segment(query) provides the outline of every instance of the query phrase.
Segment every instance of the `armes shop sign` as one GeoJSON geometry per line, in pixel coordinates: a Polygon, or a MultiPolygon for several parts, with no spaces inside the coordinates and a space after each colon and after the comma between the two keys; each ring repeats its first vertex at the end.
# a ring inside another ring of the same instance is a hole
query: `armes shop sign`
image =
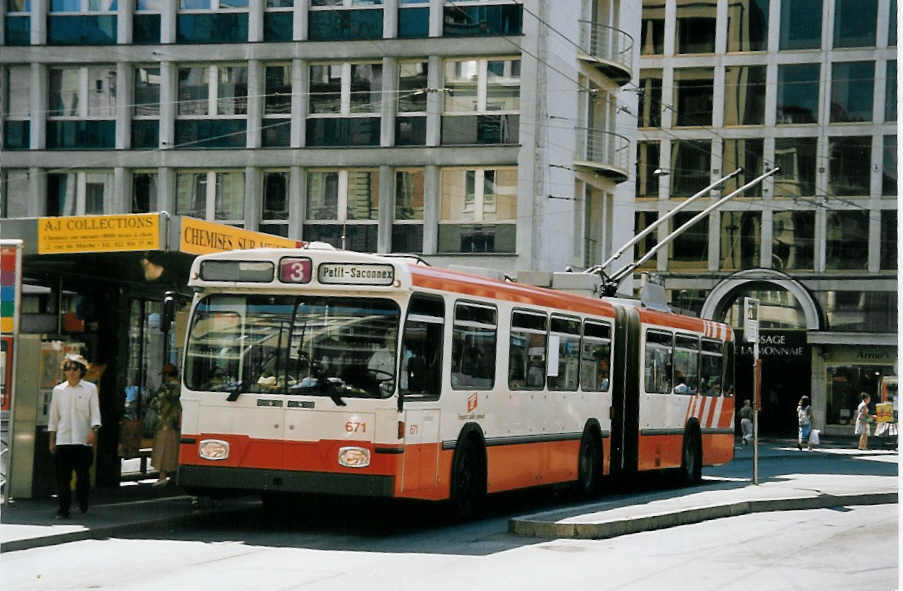
{"type": "MultiPolygon", "coordinates": [[[[760,331],[759,338],[759,354],[762,359],[773,358],[802,359],[808,355],[808,349],[805,331],[760,331]]],[[[736,337],[739,344],[739,355],[752,357],[754,351],[751,343],[740,342],[740,337],[736,337]]]]}

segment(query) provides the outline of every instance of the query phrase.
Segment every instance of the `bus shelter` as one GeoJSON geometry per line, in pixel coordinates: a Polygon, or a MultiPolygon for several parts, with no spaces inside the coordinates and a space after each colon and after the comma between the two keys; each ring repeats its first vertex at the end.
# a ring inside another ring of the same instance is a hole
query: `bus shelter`
{"type": "Polygon", "coordinates": [[[191,292],[186,288],[191,261],[199,254],[245,248],[300,246],[297,241],[221,224],[162,213],[5,219],[0,227],[3,239],[21,241],[21,271],[16,277],[19,298],[17,332],[3,335],[11,383],[6,384],[4,400],[9,402],[9,460],[7,468],[6,498],[39,498],[55,492],[52,464],[48,450],[47,413],[52,387],[63,380],[60,363],[67,352],[80,352],[92,365],[86,378],[98,386],[103,427],[96,445],[92,477],[96,486],[118,486],[123,479],[141,479],[145,470],[153,428],[147,423],[147,400],[160,384],[160,369],[165,362],[178,364],[183,344],[191,292]]]}

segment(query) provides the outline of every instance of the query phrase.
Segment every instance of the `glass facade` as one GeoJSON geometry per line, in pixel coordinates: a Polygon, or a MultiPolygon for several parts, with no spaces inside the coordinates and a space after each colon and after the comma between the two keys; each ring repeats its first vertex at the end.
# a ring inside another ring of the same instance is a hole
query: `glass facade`
{"type": "Polygon", "coordinates": [[[878,0],[834,0],[834,26],[833,39],[835,48],[862,47],[875,47],[876,40],[878,0]]]}
{"type": "Polygon", "coordinates": [[[821,46],[822,16],[822,0],[781,0],[780,50],[817,49],[821,46]]]}
{"type": "Polygon", "coordinates": [[[833,195],[844,196],[868,196],[870,192],[871,146],[871,136],[845,136],[829,138],[829,190],[833,195]]]}
{"type": "Polygon", "coordinates": [[[897,226],[898,212],[895,210],[882,210],[880,213],[880,269],[885,270],[898,270],[897,253],[898,239],[897,226]]]}
{"type": "Polygon", "coordinates": [[[775,138],[775,164],[781,168],[780,172],[775,175],[774,188],[776,198],[793,198],[799,196],[814,196],[817,164],[817,149],[818,139],[813,137],[809,138],[775,138]]]}
{"type": "MultiPolygon", "coordinates": [[[[724,139],[723,144],[723,155],[722,160],[723,174],[727,174],[739,168],[744,169],[741,173],[722,184],[722,191],[725,195],[734,191],[764,173],[764,166],[763,139],[724,139]]],[[[744,191],[740,196],[747,197],[762,197],[762,183],[758,183],[744,191]]]]}
{"type": "Polygon", "coordinates": [[[742,0],[728,3],[727,46],[727,52],[746,52],[763,51],[767,50],[769,10],[769,0],[742,0]]]}
{"type": "Polygon", "coordinates": [[[442,169],[439,206],[440,214],[438,233],[438,252],[461,253],[515,252],[515,244],[517,213],[517,169],[442,169]]]}
{"type": "Polygon", "coordinates": [[[778,65],[777,111],[776,122],[780,124],[797,124],[816,123],[818,119],[818,107],[820,80],[820,64],[815,64],[778,65]]]}
{"type": "Polygon", "coordinates": [[[674,94],[673,98],[674,126],[710,126],[712,122],[714,82],[714,70],[710,68],[682,68],[674,70],[674,94]]]}
{"type": "Polygon", "coordinates": [[[636,192],[635,194],[637,198],[658,198],[659,194],[659,176],[653,173],[659,168],[660,154],[660,142],[646,141],[637,143],[636,180],[636,192]]]}
{"type": "Polygon", "coordinates": [[[773,218],[772,266],[779,271],[810,271],[814,269],[815,236],[815,211],[774,211],[773,218]]]}
{"type": "Polygon", "coordinates": [[[665,11],[665,2],[662,0],[643,0],[641,30],[641,42],[640,47],[641,55],[662,55],[664,51],[665,11]]]}
{"type": "MultiPolygon", "coordinates": [[[[708,233],[709,221],[707,217],[695,223],[681,234],[673,239],[669,246],[669,256],[668,265],[671,270],[706,270],[708,260],[708,233]]],[[[680,211],[671,220],[671,231],[681,228],[699,212],[680,211]]]]}
{"type": "Polygon", "coordinates": [[[883,136],[882,187],[882,196],[896,196],[898,192],[897,181],[897,135],[883,136]]]}
{"type": "Polygon", "coordinates": [[[766,79],[766,72],[767,66],[727,66],[725,70],[724,93],[724,126],[752,125],[764,125],[765,111],[766,79]]]}
{"type": "Polygon", "coordinates": [[[720,215],[720,262],[719,269],[727,271],[732,271],[755,268],[760,266],[761,227],[762,217],[761,212],[748,212],[726,211],[720,215]]]}
{"type": "Polygon", "coordinates": [[[868,254],[869,212],[856,210],[858,211],[827,211],[826,238],[826,270],[867,270],[868,254]]]}
{"type": "Polygon", "coordinates": [[[711,140],[677,140],[671,142],[671,167],[669,177],[671,182],[670,197],[689,197],[711,184],[711,140]]]}
{"type": "Polygon", "coordinates": [[[830,122],[864,122],[872,120],[872,109],[874,82],[874,62],[853,62],[833,63],[832,68],[832,75],[830,117],[830,122]]]}
{"type": "Polygon", "coordinates": [[[649,127],[656,128],[661,126],[662,92],[662,69],[643,69],[640,74],[639,86],[641,91],[638,95],[638,118],[637,123],[638,127],[649,127]]]}
{"type": "Polygon", "coordinates": [[[715,47],[716,15],[716,2],[712,0],[677,0],[676,47],[676,54],[691,54],[714,53],[715,47]]]}

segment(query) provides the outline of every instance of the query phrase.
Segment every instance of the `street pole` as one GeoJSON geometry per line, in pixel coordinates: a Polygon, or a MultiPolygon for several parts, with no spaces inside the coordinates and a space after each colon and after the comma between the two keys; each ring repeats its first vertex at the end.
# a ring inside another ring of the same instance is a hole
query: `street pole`
{"type": "Polygon", "coordinates": [[[753,420],[753,483],[758,486],[758,416],[761,404],[761,364],[759,358],[759,339],[758,335],[759,321],[759,299],[745,297],[743,306],[744,310],[744,341],[753,343],[753,397],[754,401],[753,406],[754,413],[753,420]]]}

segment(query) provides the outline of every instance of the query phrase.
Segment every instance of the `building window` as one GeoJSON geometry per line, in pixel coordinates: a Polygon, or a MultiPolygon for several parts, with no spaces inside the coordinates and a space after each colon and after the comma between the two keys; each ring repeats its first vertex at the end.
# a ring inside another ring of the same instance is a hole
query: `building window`
{"type": "Polygon", "coordinates": [[[821,47],[822,16],[822,0],[782,0],[781,8],[780,50],[816,49],[821,47]]]}
{"type": "Polygon", "coordinates": [[[179,98],[176,125],[176,147],[192,149],[203,148],[244,148],[246,144],[247,82],[247,70],[245,66],[220,64],[208,66],[187,66],[178,68],[178,86],[179,98]]]}
{"type": "Polygon", "coordinates": [[[775,163],[781,170],[775,177],[774,189],[776,198],[794,198],[800,196],[814,196],[817,161],[817,138],[775,138],[775,163]]]}
{"type": "Polygon", "coordinates": [[[831,123],[840,122],[863,122],[872,120],[872,109],[874,78],[874,62],[853,62],[833,63],[832,70],[830,119],[831,123]]]}
{"type": "Polygon", "coordinates": [[[829,211],[827,215],[826,236],[826,270],[863,270],[867,269],[868,251],[869,215],[868,211],[829,211]]]}
{"type": "Polygon", "coordinates": [[[874,47],[876,43],[877,16],[878,0],[834,0],[834,27],[833,40],[835,48],[858,47],[874,47]]]}
{"type": "Polygon", "coordinates": [[[240,227],[244,226],[244,202],[245,188],[244,172],[235,170],[203,171],[178,170],[176,176],[176,214],[234,225],[240,227]]]}
{"type": "Polygon", "coordinates": [[[897,182],[897,135],[889,135],[883,137],[883,160],[882,183],[882,196],[896,196],[898,191],[897,182]]]}
{"type": "Polygon", "coordinates": [[[820,78],[820,64],[815,64],[778,65],[777,114],[777,124],[799,124],[816,123],[818,119],[818,109],[820,78]]]}
{"type": "Polygon", "coordinates": [[[727,48],[727,52],[742,52],[763,51],[767,50],[769,10],[769,0],[749,0],[745,2],[733,2],[728,4],[727,48]]]}
{"type": "Polygon", "coordinates": [[[309,146],[353,145],[379,145],[379,118],[382,94],[382,64],[377,62],[316,64],[310,66],[310,90],[307,126],[307,142],[309,146]]]}
{"type": "Polygon", "coordinates": [[[259,231],[284,237],[288,237],[289,209],[289,171],[277,170],[268,170],[263,172],[262,177],[261,208],[259,231]]]}
{"type": "Polygon", "coordinates": [[[888,60],[886,64],[886,75],[885,104],[884,121],[888,123],[895,123],[897,119],[897,60],[888,60]]]}
{"type": "Polygon", "coordinates": [[[31,0],[6,0],[6,13],[4,21],[4,45],[9,46],[25,46],[30,45],[30,24],[31,0]]]}
{"type": "Polygon", "coordinates": [[[721,213],[720,243],[720,269],[727,271],[755,268],[760,266],[761,223],[762,219],[762,212],[748,212],[726,211],[721,213]]]}
{"type": "Polygon", "coordinates": [[[283,42],[292,41],[293,37],[293,16],[294,0],[266,0],[264,16],[264,41],[269,42],[283,42]]]}
{"type": "Polygon", "coordinates": [[[764,125],[765,98],[766,92],[766,66],[726,66],[725,71],[724,94],[724,126],[752,125],[764,125]]]}
{"type": "MultiPolygon", "coordinates": [[[[635,236],[658,221],[658,212],[652,211],[638,211],[635,213],[634,234],[635,236]]],[[[645,256],[657,243],[657,233],[654,229],[635,245],[635,260],[639,260],[645,256]]],[[[639,266],[639,269],[654,269],[656,266],[656,258],[653,256],[639,266]]]]}
{"type": "Polygon", "coordinates": [[[308,30],[308,39],[312,41],[337,41],[344,40],[381,39],[383,34],[383,19],[382,0],[312,0],[310,8],[308,30]]]}
{"type": "Polygon", "coordinates": [[[712,0],[677,0],[676,49],[677,54],[687,54],[714,53],[715,47],[716,15],[716,2],[712,0]]]}
{"type": "Polygon", "coordinates": [[[808,271],[814,269],[814,261],[815,213],[811,211],[774,211],[773,219],[772,267],[780,271],[808,271]]]}
{"type": "Polygon", "coordinates": [[[665,4],[664,0],[643,0],[642,16],[641,47],[641,55],[663,55],[665,21],[665,4]]]}
{"type": "Polygon", "coordinates": [[[829,169],[829,192],[834,195],[845,196],[868,196],[870,192],[871,146],[871,136],[829,137],[829,150],[830,154],[829,169]]]}
{"type": "Polygon", "coordinates": [[[47,193],[46,216],[57,216],[96,215],[105,213],[105,202],[107,196],[112,195],[113,175],[112,171],[98,170],[61,173],[48,173],[47,178],[47,193]]]}
{"type": "Polygon", "coordinates": [[[674,73],[674,85],[673,108],[676,112],[674,126],[710,126],[712,122],[714,70],[710,68],[675,68],[674,73]]]}
{"type": "Polygon", "coordinates": [[[0,71],[0,96],[3,100],[4,109],[3,114],[4,119],[2,145],[4,150],[25,149],[30,149],[30,133],[31,103],[30,99],[31,79],[31,70],[29,65],[16,65],[7,67],[0,71]]]}
{"type": "Polygon", "coordinates": [[[49,107],[47,127],[47,146],[51,149],[86,149],[111,148],[115,147],[115,125],[117,88],[116,71],[114,66],[95,65],[86,67],[49,67],[49,107]]]}
{"type": "Polygon", "coordinates": [[[426,145],[426,123],[428,76],[428,62],[419,60],[408,62],[400,62],[398,68],[398,90],[395,145],[426,145]]]}
{"type": "Polygon", "coordinates": [[[656,141],[642,141],[637,143],[636,178],[636,198],[658,198],[659,194],[659,176],[654,173],[659,168],[660,156],[660,142],[656,141]]]}
{"type": "Polygon", "coordinates": [[[419,253],[423,251],[423,215],[425,188],[423,169],[395,169],[395,188],[394,211],[392,231],[391,252],[398,252],[419,253]]]}
{"type": "MultiPolygon", "coordinates": [[[[673,239],[670,245],[670,255],[668,265],[670,270],[683,270],[694,269],[703,270],[707,268],[708,254],[708,216],[695,223],[681,234],[673,239]]],[[[700,212],[684,212],[676,213],[671,222],[671,231],[678,229],[700,212]]]]}
{"type": "Polygon", "coordinates": [[[638,127],[657,128],[661,126],[662,90],[662,69],[645,69],[641,71],[639,85],[641,92],[638,93],[638,127]]]}
{"type": "Polygon", "coordinates": [[[438,250],[445,253],[478,252],[514,253],[516,249],[517,195],[517,168],[480,169],[448,168],[441,170],[440,205],[440,216],[438,232],[438,250]]]}
{"type": "Polygon", "coordinates": [[[881,210],[880,233],[880,270],[896,270],[898,265],[897,260],[897,222],[898,214],[897,210],[881,210]]]}
{"type": "Polygon", "coordinates": [[[711,184],[711,140],[674,140],[671,144],[671,166],[669,178],[671,178],[670,197],[689,197],[711,184]]]}
{"type": "Polygon", "coordinates": [[[378,170],[360,169],[342,170],[312,170],[307,173],[307,205],[303,240],[327,242],[338,248],[364,252],[375,252],[377,248],[378,217],[380,196],[378,170]]]}
{"type": "Polygon", "coordinates": [[[177,16],[177,43],[244,43],[248,41],[248,12],[249,0],[180,0],[179,12],[177,16]]]}
{"type": "MultiPolygon", "coordinates": [[[[857,291],[824,291],[815,294],[828,322],[828,329],[834,332],[856,332],[889,333],[897,332],[897,292],[857,291]]],[[[852,415],[859,400],[859,393],[863,391],[876,392],[876,387],[861,386],[854,389],[849,393],[852,404],[846,407],[852,415]]],[[[886,375],[894,375],[893,367],[881,368],[870,366],[867,375],[873,376],[879,373],[873,369],[883,369],[886,375]]],[[[843,380],[830,379],[828,383],[836,386],[845,384],[843,380]]],[[[828,369],[833,373],[840,368],[832,367],[828,369]]]]}
{"type": "Polygon", "coordinates": [[[400,0],[398,12],[398,29],[397,36],[400,38],[423,38],[429,36],[429,0],[400,0]]]}
{"type": "Polygon", "coordinates": [[[132,127],[132,148],[156,148],[159,144],[160,86],[161,80],[159,67],[137,66],[135,70],[132,127]]]}
{"type": "Polygon", "coordinates": [[[132,195],[130,213],[144,213],[157,211],[158,203],[158,187],[157,180],[158,176],[156,171],[151,171],[135,170],[132,174],[132,195]]]}
{"type": "Polygon", "coordinates": [[[471,144],[515,144],[519,142],[520,59],[512,58],[492,59],[446,60],[444,70],[445,97],[442,121],[442,145],[471,144]]]}
{"type": "Polygon", "coordinates": [[[890,17],[888,23],[888,46],[893,47],[897,45],[897,0],[890,0],[890,17]]]}
{"type": "Polygon", "coordinates": [[[49,14],[47,18],[47,44],[52,45],[108,45],[117,43],[117,0],[50,0],[49,14]]]}
{"type": "Polygon", "coordinates": [[[264,69],[265,86],[264,115],[262,123],[262,147],[286,147],[290,146],[291,126],[292,92],[292,71],[290,64],[267,64],[264,69]]]}
{"type": "MultiPolygon", "coordinates": [[[[724,183],[722,191],[725,195],[732,192],[761,175],[764,171],[763,139],[723,139],[723,146],[722,173],[727,174],[741,167],[744,171],[724,183]]],[[[761,198],[762,194],[762,182],[745,190],[740,196],[761,198]]]]}
{"type": "Polygon", "coordinates": [[[521,5],[499,0],[446,0],[443,15],[443,36],[450,37],[497,36],[499,35],[514,36],[522,34],[523,16],[523,9],[521,5]]]}
{"type": "Polygon", "coordinates": [[[133,25],[132,42],[135,44],[156,44],[160,43],[161,37],[161,15],[164,11],[164,4],[163,0],[135,0],[135,11],[133,15],[133,25]]]}

